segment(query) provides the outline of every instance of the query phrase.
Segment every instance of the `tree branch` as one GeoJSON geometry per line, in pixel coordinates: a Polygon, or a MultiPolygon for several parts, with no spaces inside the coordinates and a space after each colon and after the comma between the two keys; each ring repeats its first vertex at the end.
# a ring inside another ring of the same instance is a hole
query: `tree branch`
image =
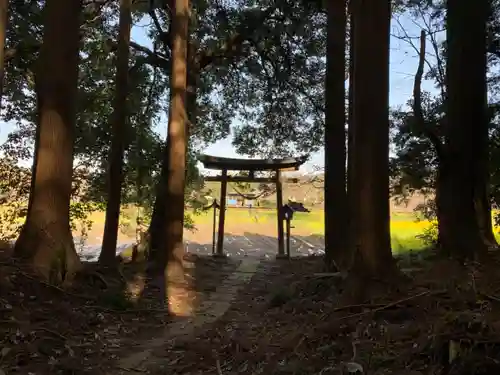
{"type": "MultiPolygon", "coordinates": [[[[250,31],[247,25],[240,25],[240,30],[231,35],[219,48],[212,49],[208,49],[199,53],[195,59],[196,66],[201,70],[213,64],[215,60],[242,55],[244,42],[249,41],[253,39],[253,35],[250,31]]],[[[254,16],[253,22],[255,23],[254,27],[258,27],[268,18],[269,18],[276,9],[276,7],[274,6],[260,11],[259,14],[254,16]]]]}
{"type": "Polygon", "coordinates": [[[421,86],[424,70],[426,43],[426,34],[425,30],[421,30],[420,41],[419,62],[414,82],[413,91],[413,112],[416,123],[420,131],[426,135],[435,148],[438,158],[442,160],[443,154],[443,145],[440,139],[428,125],[424,117],[422,108],[421,91],[421,86]]]}
{"type": "Polygon", "coordinates": [[[156,10],[153,10],[149,12],[150,17],[151,17],[159,35],[159,40],[163,43],[165,50],[166,51],[170,51],[172,46],[171,41],[172,43],[171,38],[170,31],[164,31],[162,27],[158,17],[155,11],[156,10]]]}

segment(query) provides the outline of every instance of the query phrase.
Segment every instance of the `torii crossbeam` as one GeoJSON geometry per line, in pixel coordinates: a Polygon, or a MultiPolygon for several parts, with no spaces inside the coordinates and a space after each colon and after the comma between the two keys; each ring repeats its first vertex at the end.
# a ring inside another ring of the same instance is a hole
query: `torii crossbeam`
{"type": "MultiPolygon", "coordinates": [[[[291,170],[298,170],[302,164],[304,164],[308,157],[276,159],[243,159],[219,157],[207,155],[200,155],[198,159],[206,169],[219,170],[223,172],[218,176],[210,176],[205,178],[206,181],[214,181],[221,182],[221,190],[219,220],[217,246],[216,256],[224,256],[223,248],[226,204],[227,184],[229,182],[275,183],[276,187],[278,238],[278,252],[277,257],[286,257],[284,242],[284,238],[283,196],[282,180],[281,172],[291,170]],[[254,172],[269,171],[274,172],[274,176],[268,178],[256,177],[254,172]],[[249,176],[229,176],[227,171],[249,171],[249,176]]],[[[298,182],[298,179],[289,179],[290,182],[298,182]]]]}

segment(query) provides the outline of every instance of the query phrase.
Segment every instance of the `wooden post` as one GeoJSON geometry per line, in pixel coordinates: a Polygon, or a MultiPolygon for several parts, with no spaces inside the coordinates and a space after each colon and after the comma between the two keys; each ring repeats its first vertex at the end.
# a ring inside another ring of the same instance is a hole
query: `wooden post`
{"type": "Polygon", "coordinates": [[[225,216],[226,206],[227,184],[227,170],[222,170],[221,187],[220,207],[219,218],[218,234],[217,247],[217,251],[216,256],[224,256],[223,248],[224,240],[224,234],[225,216]]]}
{"type": "Polygon", "coordinates": [[[291,248],[290,244],[291,240],[291,220],[288,216],[288,218],[286,218],[286,254],[288,258],[290,258],[291,248]]]}
{"type": "Polygon", "coordinates": [[[284,229],[283,224],[284,219],[283,214],[283,195],[281,178],[281,174],[280,170],[276,170],[276,193],[277,207],[278,241],[278,252],[277,257],[285,257],[284,242],[284,229]]]}
{"type": "Polygon", "coordinates": [[[217,209],[219,206],[216,199],[215,201],[214,199],[213,206],[213,224],[212,243],[212,255],[216,254],[215,253],[216,245],[216,223],[217,213],[217,209]]]}

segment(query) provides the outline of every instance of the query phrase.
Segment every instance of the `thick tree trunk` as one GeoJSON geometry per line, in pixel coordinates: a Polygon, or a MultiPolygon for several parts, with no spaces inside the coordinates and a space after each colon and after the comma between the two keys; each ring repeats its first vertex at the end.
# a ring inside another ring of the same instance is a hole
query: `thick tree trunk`
{"type": "Polygon", "coordinates": [[[349,80],[348,103],[348,131],[347,154],[347,197],[348,243],[349,250],[346,259],[341,262],[348,268],[351,266],[353,257],[355,253],[355,238],[354,227],[352,224],[353,219],[356,209],[356,202],[353,198],[354,184],[353,174],[354,168],[354,112],[353,99],[354,89],[354,64],[355,56],[354,37],[355,27],[354,18],[352,14],[352,7],[353,3],[352,0],[349,4],[349,80]]]}
{"type": "MultiPolygon", "coordinates": [[[[480,148],[481,156],[477,159],[478,167],[478,171],[480,171],[480,178],[477,183],[475,189],[475,207],[479,228],[484,242],[487,247],[495,247],[499,245],[494,235],[493,229],[490,193],[490,158],[489,135],[489,116],[485,115],[484,124],[480,127],[481,135],[479,148],[480,148]]],[[[485,97],[485,111],[487,111],[488,101],[487,85],[485,79],[484,83],[485,97]]]]}
{"type": "Polygon", "coordinates": [[[73,147],[76,107],[81,6],[80,0],[47,0],[44,12],[44,35],[36,74],[38,105],[37,144],[33,177],[34,181],[27,218],[15,246],[15,255],[31,260],[35,268],[45,279],[57,282],[64,281],[69,283],[80,266],[80,262],[75,250],[69,223],[69,211],[72,181],[73,147]]]}
{"type": "Polygon", "coordinates": [[[391,10],[391,0],[381,0],[376,2],[368,0],[357,0],[352,10],[355,24],[354,36],[355,57],[354,61],[353,104],[354,147],[353,152],[354,161],[352,199],[355,203],[355,210],[353,220],[353,231],[355,235],[355,245],[356,251],[354,263],[357,274],[353,277],[383,279],[393,276],[394,264],[391,251],[390,232],[389,191],[389,45],[391,10]]]}
{"type": "Polygon", "coordinates": [[[170,81],[170,101],[168,139],[168,175],[166,191],[165,223],[164,227],[165,235],[165,242],[158,248],[160,263],[163,267],[167,287],[169,310],[175,314],[184,314],[184,306],[176,304],[179,299],[178,293],[183,294],[184,290],[177,291],[176,285],[181,285],[185,283],[183,261],[184,252],[183,235],[184,213],[184,195],[186,170],[187,132],[186,96],[187,86],[187,58],[189,11],[189,0],[174,0],[172,24],[172,73],[170,81]]]}
{"type": "Polygon", "coordinates": [[[345,104],[346,26],[346,0],[332,0],[328,2],[327,53],[327,66],[325,94],[326,98],[325,129],[325,255],[326,267],[330,269],[345,268],[346,253],[348,253],[348,240],[346,174],[345,104]]]}
{"type": "Polygon", "coordinates": [[[452,227],[449,220],[450,218],[450,213],[452,209],[453,201],[452,197],[453,195],[453,183],[450,177],[450,172],[446,165],[447,159],[443,157],[439,164],[435,187],[436,191],[435,201],[436,205],[436,212],[438,227],[438,234],[437,244],[447,257],[452,255],[446,251],[450,250],[442,245],[446,243],[446,238],[452,238],[452,227]]]}
{"type": "Polygon", "coordinates": [[[9,3],[8,0],[0,0],[0,110],[2,107],[2,101],[4,80],[5,50],[6,32],[8,20],[8,7],[9,3]]]}
{"type": "MultiPolygon", "coordinates": [[[[167,206],[166,201],[167,197],[165,193],[168,185],[169,147],[167,138],[167,146],[165,150],[162,162],[162,167],[160,175],[160,180],[157,187],[155,202],[153,210],[151,222],[148,231],[150,235],[150,249],[149,260],[154,262],[158,255],[158,251],[156,251],[161,244],[165,242],[165,233],[164,228],[166,216],[165,212],[167,206]]],[[[185,138],[189,139],[191,131],[191,127],[195,125],[197,113],[197,81],[199,73],[199,64],[195,59],[196,53],[191,47],[188,51],[187,58],[190,63],[190,68],[187,77],[186,100],[186,111],[187,117],[185,138]]],[[[186,147],[189,145],[186,141],[186,147]]]]}
{"type": "Polygon", "coordinates": [[[446,219],[449,224],[448,230],[440,235],[441,245],[444,251],[460,259],[473,259],[476,255],[484,253],[486,249],[477,219],[474,201],[476,186],[484,180],[483,170],[478,163],[478,159],[482,160],[479,164],[484,162],[482,157],[484,144],[482,140],[484,127],[487,126],[486,99],[486,36],[487,0],[480,0],[473,2],[464,2],[460,0],[447,0],[447,37],[448,49],[447,72],[447,124],[446,155],[449,171],[449,184],[454,187],[447,190],[447,199],[451,203],[447,205],[446,219]],[[468,25],[466,29],[462,26],[466,23],[468,25]]]}
{"type": "Polygon", "coordinates": [[[165,194],[165,218],[163,230],[165,234],[165,242],[157,246],[158,256],[161,266],[167,268],[168,273],[178,274],[184,253],[183,238],[184,201],[186,157],[186,125],[187,119],[185,106],[187,85],[187,45],[189,13],[189,0],[175,0],[174,4],[172,28],[172,70],[170,93],[170,103],[168,136],[166,160],[168,164],[165,194]]]}
{"type": "Polygon", "coordinates": [[[100,264],[108,266],[113,265],[116,261],[116,251],[120,210],[121,200],[121,192],[123,180],[123,158],[124,154],[128,120],[127,111],[127,105],[129,66],[129,54],[130,34],[132,22],[131,9],[132,0],[121,0],[116,70],[116,83],[114,103],[114,110],[112,120],[112,139],[108,177],[108,198],[104,232],[101,253],[99,259],[100,264]]]}

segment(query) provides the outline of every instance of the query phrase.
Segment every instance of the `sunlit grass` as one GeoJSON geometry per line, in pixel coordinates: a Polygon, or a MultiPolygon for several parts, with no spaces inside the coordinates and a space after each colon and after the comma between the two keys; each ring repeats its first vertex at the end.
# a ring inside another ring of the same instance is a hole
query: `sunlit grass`
{"type": "MultiPolygon", "coordinates": [[[[419,236],[432,224],[426,220],[417,221],[415,215],[411,213],[394,213],[391,218],[391,234],[393,253],[421,250],[427,246],[419,236]]],[[[271,209],[253,208],[254,209],[242,208],[228,208],[226,215],[226,225],[236,226],[255,225],[272,225],[274,229],[277,219],[275,210],[271,209]]],[[[293,224],[295,233],[302,235],[324,235],[324,211],[321,209],[314,209],[309,213],[295,213],[293,224]]],[[[120,218],[121,232],[135,233],[135,224],[138,211],[136,207],[132,206],[123,206],[120,218]]],[[[89,220],[93,222],[93,226],[97,232],[104,227],[105,215],[105,211],[95,211],[90,213],[89,220]]],[[[193,215],[194,225],[209,225],[212,223],[213,211],[209,210],[197,215],[193,215]]],[[[495,235],[500,242],[499,227],[495,227],[495,235]]],[[[8,208],[4,206],[0,206],[0,214],[8,208]]],[[[21,225],[25,218],[18,218],[18,221],[21,225]]],[[[125,253],[131,252],[132,248],[130,245],[130,249],[126,249],[125,253]]],[[[494,212],[493,216],[498,215],[498,212],[494,212]]]]}
{"type": "MultiPolygon", "coordinates": [[[[430,224],[430,222],[423,220],[418,222],[414,214],[394,214],[391,218],[391,233],[393,253],[418,250],[425,248],[426,244],[419,237],[430,224]]],[[[275,223],[277,219],[275,210],[231,208],[226,211],[226,221],[234,225],[244,225],[258,222],[260,224],[275,223]]],[[[296,231],[301,234],[324,235],[324,210],[315,210],[309,213],[295,213],[293,223],[296,231]]],[[[212,217],[212,213],[204,213],[194,217],[195,224],[206,224],[211,223],[212,217]]]]}

